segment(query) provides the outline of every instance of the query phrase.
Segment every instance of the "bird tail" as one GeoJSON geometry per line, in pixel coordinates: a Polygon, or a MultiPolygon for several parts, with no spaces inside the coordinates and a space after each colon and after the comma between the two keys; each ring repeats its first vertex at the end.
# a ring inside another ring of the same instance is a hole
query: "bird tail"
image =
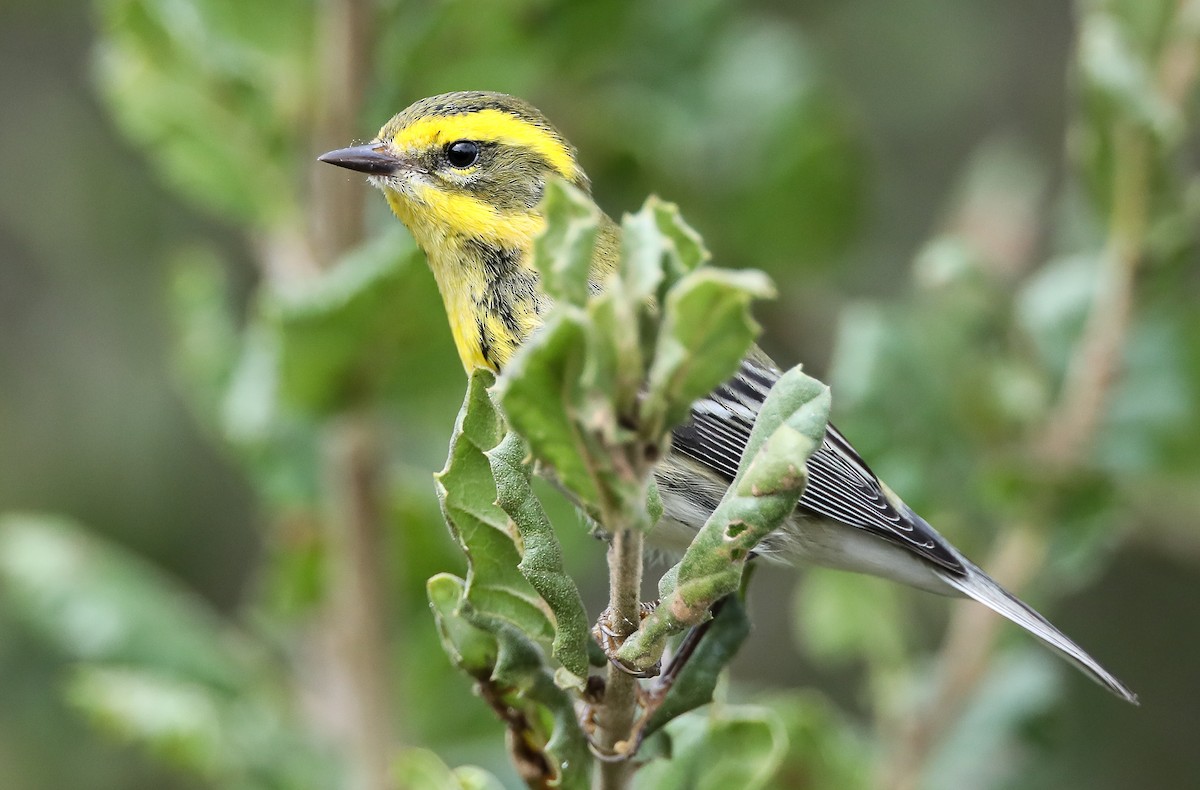
{"type": "Polygon", "coordinates": [[[1074,642],[1031,607],[1007,591],[980,569],[960,556],[966,573],[961,575],[939,569],[935,571],[947,584],[962,594],[992,609],[1028,631],[1059,653],[1093,680],[1127,702],[1138,704],[1138,698],[1131,690],[1074,642]]]}

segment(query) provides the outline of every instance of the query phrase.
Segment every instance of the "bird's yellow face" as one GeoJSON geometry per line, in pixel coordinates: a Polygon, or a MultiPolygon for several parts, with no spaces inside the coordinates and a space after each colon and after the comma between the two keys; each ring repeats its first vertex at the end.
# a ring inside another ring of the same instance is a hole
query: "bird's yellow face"
{"type": "Polygon", "coordinates": [[[370,143],[324,154],[321,160],[369,174],[370,181],[383,191],[394,213],[408,227],[426,254],[443,297],[460,357],[468,370],[480,366],[498,369],[537,322],[543,298],[537,290],[537,278],[529,264],[533,240],[545,225],[539,205],[547,178],[560,177],[586,191],[589,184],[575,157],[575,151],[535,108],[512,96],[484,92],[459,92],[422,99],[391,119],[370,143]]]}

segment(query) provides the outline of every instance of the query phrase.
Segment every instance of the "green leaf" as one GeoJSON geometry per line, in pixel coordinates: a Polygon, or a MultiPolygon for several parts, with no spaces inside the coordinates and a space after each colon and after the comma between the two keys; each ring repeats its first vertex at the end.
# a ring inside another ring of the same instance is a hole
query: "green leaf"
{"type": "Polygon", "coordinates": [[[202,778],[211,786],[239,790],[268,787],[284,790],[319,790],[335,785],[340,767],[333,755],[296,722],[274,684],[260,680],[237,695],[220,694],[207,686],[149,669],[85,664],[78,666],[66,684],[67,699],[105,733],[147,749],[155,758],[202,778]]]}
{"type": "Polygon", "coordinates": [[[554,616],[553,656],[573,675],[572,685],[581,689],[588,672],[587,645],[590,638],[588,620],[578,588],[563,567],[562,551],[552,526],[540,502],[531,489],[527,445],[514,433],[509,432],[501,443],[487,453],[497,488],[497,503],[508,515],[520,538],[520,571],[549,606],[554,616]]]}
{"type": "Polygon", "coordinates": [[[334,762],[294,721],[269,673],[264,651],[220,620],[198,599],[142,561],[95,538],[65,519],[29,514],[11,514],[0,519],[0,588],[12,610],[54,641],[77,664],[66,686],[67,699],[109,733],[149,749],[154,756],[230,790],[266,787],[313,790],[332,786],[334,762]]]}
{"type": "Polygon", "coordinates": [[[738,589],[746,559],[757,543],[792,513],[807,481],[806,460],[824,438],[830,404],[828,387],[803,374],[798,366],[782,375],[771,390],[755,422],[737,474],[721,502],[689,546],[677,569],[675,586],[666,592],[657,608],[617,652],[625,665],[643,670],[655,664],[662,655],[667,637],[705,620],[713,603],[738,589]]]}
{"type": "Polygon", "coordinates": [[[546,217],[546,229],[534,242],[533,264],[540,274],[542,288],[551,298],[582,307],[589,294],[588,277],[601,218],[599,211],[589,196],[562,180],[552,178],[546,185],[541,207],[546,217]]]}
{"type": "Polygon", "coordinates": [[[646,736],[650,736],[674,719],[712,701],[714,692],[722,672],[732,660],[750,632],[750,623],[741,596],[735,593],[724,600],[696,649],[680,672],[662,704],[655,710],[645,729],[646,736]]]}
{"type": "Polygon", "coordinates": [[[441,574],[430,579],[427,588],[443,644],[454,663],[477,680],[482,695],[505,719],[512,737],[533,753],[546,755],[559,787],[582,790],[590,786],[591,758],[586,739],[577,721],[572,700],[557,684],[538,647],[527,635],[505,620],[480,611],[469,603],[467,584],[447,574],[441,574]]]}
{"type": "Polygon", "coordinates": [[[804,787],[813,789],[864,790],[875,786],[874,765],[872,760],[866,759],[873,747],[867,736],[846,719],[832,702],[820,694],[811,691],[775,693],[762,697],[760,703],[769,708],[782,722],[787,735],[788,745],[787,755],[776,773],[772,787],[786,787],[798,777],[804,777],[804,787]]]}
{"type": "Polygon", "coordinates": [[[507,622],[535,639],[551,639],[554,635],[552,617],[545,603],[517,567],[521,560],[516,543],[518,536],[510,532],[508,515],[496,504],[497,492],[486,453],[498,444],[503,435],[504,427],[500,416],[493,406],[487,388],[495,381],[489,371],[476,370],[470,379],[464,404],[456,423],[445,468],[435,476],[444,517],[453,536],[466,555],[468,563],[465,598],[474,607],[487,615],[507,622]]]}
{"type": "Polygon", "coordinates": [[[266,228],[298,214],[297,162],[306,144],[314,73],[311,38],[313,15],[307,6],[298,9],[282,0],[248,4],[217,0],[171,3],[148,0],[104,0],[98,3],[102,34],[95,61],[99,85],[119,124],[143,149],[181,193],[254,227],[266,228]]]}
{"type": "Polygon", "coordinates": [[[394,775],[397,788],[426,788],[430,790],[504,790],[503,785],[496,777],[483,769],[475,766],[464,766],[453,769],[449,768],[435,753],[427,749],[406,749],[396,761],[394,775]]]}
{"type": "Polygon", "coordinates": [[[147,746],[157,758],[202,776],[220,776],[225,744],[220,714],[208,690],[177,679],[126,670],[85,667],[76,673],[67,692],[73,704],[86,712],[98,726],[123,740],[139,742],[147,746]]]}
{"type": "Polygon", "coordinates": [[[193,682],[232,694],[243,687],[247,668],[243,662],[249,648],[235,632],[223,625],[204,604],[148,564],[89,535],[86,530],[66,519],[39,514],[11,514],[0,518],[0,582],[15,610],[75,659],[116,663],[149,669],[182,682],[193,682]]]}
{"type": "Polygon", "coordinates": [[[536,458],[550,467],[556,479],[585,503],[594,503],[598,500],[599,490],[584,458],[590,457],[591,450],[576,424],[574,410],[579,404],[579,382],[583,371],[587,328],[586,317],[577,310],[561,307],[551,314],[543,327],[526,342],[507,366],[497,388],[497,397],[511,426],[529,443],[536,458]]]}
{"type": "Polygon", "coordinates": [[[765,787],[780,767],[788,749],[787,734],[778,718],[768,709],[749,706],[723,707],[710,716],[691,715],[676,720],[666,727],[672,746],[672,759],[655,761],[642,768],[636,776],[635,787],[656,790],[722,790],[729,788],[752,790],[765,787]]]}
{"type": "Polygon", "coordinates": [[[699,233],[684,221],[677,206],[652,196],[647,200],[643,210],[651,212],[658,230],[668,242],[665,248],[666,253],[665,283],[671,287],[685,275],[697,269],[711,257],[699,233]]]}
{"type": "Polygon", "coordinates": [[[476,370],[471,377],[463,406],[456,424],[445,469],[436,476],[446,522],[468,559],[466,582],[443,573],[430,579],[427,590],[445,649],[456,665],[476,678],[490,704],[524,712],[517,720],[505,715],[511,733],[534,752],[547,754],[562,788],[586,788],[589,782],[591,758],[570,697],[559,687],[535,640],[552,639],[576,686],[586,674],[586,620],[572,581],[562,573],[558,545],[538,502],[528,490],[528,474],[522,467],[524,451],[515,439],[488,457],[504,435],[504,424],[487,391],[495,379],[488,370],[476,370]],[[525,576],[526,572],[554,598],[550,606],[525,576]],[[496,502],[500,498],[515,513],[513,523],[496,502]],[[492,463],[497,466],[503,494],[492,475],[492,463]],[[562,613],[562,637],[554,631],[562,613]]]}
{"type": "Polygon", "coordinates": [[[797,590],[798,595],[795,621],[807,649],[817,659],[833,664],[864,658],[884,665],[899,666],[904,662],[904,632],[906,619],[899,605],[900,599],[890,582],[841,572],[814,568],[805,574],[797,590]]]}
{"type": "Polygon", "coordinates": [[[405,304],[418,253],[411,238],[398,227],[349,254],[334,267],[296,290],[270,295],[261,310],[269,326],[278,334],[280,351],[279,396],[291,408],[322,417],[376,398],[390,380],[410,370],[407,350],[421,331],[396,314],[396,306],[405,304]]]}
{"type": "Polygon", "coordinates": [[[1183,119],[1176,108],[1161,92],[1156,70],[1132,40],[1116,17],[1107,13],[1093,12],[1083,16],[1079,44],[1079,64],[1086,86],[1096,92],[1118,109],[1120,114],[1134,119],[1163,138],[1177,138],[1183,127],[1183,119]]]}
{"type": "Polygon", "coordinates": [[[664,278],[664,257],[667,251],[667,241],[659,227],[654,214],[656,199],[650,198],[641,210],[634,214],[628,214],[623,217],[621,225],[622,229],[621,255],[617,279],[624,299],[635,304],[649,300],[654,297],[664,278]]]}
{"type": "Polygon", "coordinates": [[[462,579],[443,572],[432,577],[427,582],[427,596],[434,614],[443,648],[456,666],[474,677],[489,677],[497,661],[498,647],[496,637],[485,630],[477,627],[458,615],[459,609],[466,596],[466,584],[462,579]]]}
{"type": "Polygon", "coordinates": [[[686,419],[692,403],[731,377],[750,348],[759,328],[749,313],[751,299],[771,296],[774,290],[766,276],[758,272],[721,270],[705,268],[686,275],[667,294],[663,318],[648,379],[647,414],[654,415],[647,429],[656,433],[674,426],[686,419]]]}

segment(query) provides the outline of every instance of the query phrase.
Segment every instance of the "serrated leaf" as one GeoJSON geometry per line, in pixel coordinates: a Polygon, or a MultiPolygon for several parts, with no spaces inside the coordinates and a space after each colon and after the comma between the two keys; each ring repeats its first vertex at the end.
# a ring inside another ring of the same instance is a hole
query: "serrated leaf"
{"type": "Polygon", "coordinates": [[[541,285],[544,291],[553,298],[580,307],[586,302],[589,292],[588,274],[590,269],[601,216],[593,201],[578,189],[559,179],[551,179],[546,185],[541,207],[546,219],[546,229],[534,241],[533,263],[541,276],[541,285]]]}
{"type": "Polygon", "coordinates": [[[663,265],[668,245],[655,217],[655,204],[648,202],[638,213],[625,215],[622,220],[621,258],[618,270],[618,283],[625,299],[636,304],[653,298],[664,278],[663,265]]]}
{"type": "Polygon", "coordinates": [[[550,760],[558,787],[581,790],[590,787],[591,757],[585,737],[576,719],[572,700],[556,683],[552,671],[543,661],[541,651],[529,637],[506,620],[482,612],[471,605],[466,584],[446,573],[431,578],[427,588],[444,647],[456,665],[477,679],[490,705],[503,705],[506,713],[521,711],[525,729],[515,732],[510,721],[511,737],[520,739],[529,750],[546,756],[550,760]]]}
{"type": "Polygon", "coordinates": [[[507,622],[533,638],[550,640],[553,636],[553,624],[546,605],[518,568],[521,558],[509,527],[508,517],[496,503],[497,492],[486,453],[498,444],[505,429],[486,389],[494,383],[492,373],[477,369],[471,376],[463,406],[456,422],[445,468],[436,477],[439,497],[446,523],[468,560],[465,599],[478,611],[507,622]]]}
{"type": "Polygon", "coordinates": [[[438,629],[443,648],[456,666],[475,677],[488,677],[497,661],[498,645],[495,636],[458,616],[458,610],[466,596],[466,584],[462,579],[443,572],[432,577],[427,581],[426,590],[438,629]]]}
{"type": "Polygon", "coordinates": [[[759,329],[748,311],[752,299],[770,296],[774,291],[768,279],[759,272],[701,269],[684,277],[668,292],[661,327],[648,377],[647,412],[655,416],[651,423],[652,430],[658,431],[672,427],[686,419],[692,404],[731,377],[750,348],[759,329]]]}
{"type": "Polygon", "coordinates": [[[676,205],[651,196],[646,202],[644,210],[649,209],[653,214],[655,223],[659,231],[669,243],[666,247],[665,281],[668,286],[672,286],[685,275],[697,269],[711,257],[699,233],[684,221],[676,205]]]}

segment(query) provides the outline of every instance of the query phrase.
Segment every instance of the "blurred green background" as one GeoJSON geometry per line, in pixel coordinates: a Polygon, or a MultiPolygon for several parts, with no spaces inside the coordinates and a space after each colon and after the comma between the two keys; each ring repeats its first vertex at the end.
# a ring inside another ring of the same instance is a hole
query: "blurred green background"
{"type": "MultiPolygon", "coordinates": [[[[397,743],[433,748],[447,763],[477,762],[509,779],[499,725],[441,653],[424,598],[425,578],[463,565],[440,520],[431,474],[440,468],[464,382],[432,280],[378,196],[346,174],[316,174],[315,154],[352,142],[320,136],[340,125],[361,141],[412,100],[449,89],[499,89],[536,103],[579,148],[600,206],[617,216],[653,192],[678,203],[723,265],[764,268],[782,295],[759,309],[766,348],[783,364],[798,362],[834,385],[834,418],[892,487],[978,562],[1016,525],[1035,539],[1023,594],[1142,695],[1142,708],[1123,707],[1010,628],[958,724],[941,733],[918,769],[919,786],[944,788],[1185,787],[1200,783],[1194,740],[1200,643],[1200,281],[1195,69],[1200,14],[1191,2],[723,2],[383,2],[371,7],[358,117],[328,120],[339,103],[322,92],[337,4],[211,0],[8,0],[0,14],[0,508],[0,639],[0,788],[338,787],[347,723],[329,603],[335,596],[324,438],[344,414],[368,415],[382,488],[387,699],[397,743]],[[1053,408],[1097,282],[1121,183],[1135,195],[1141,264],[1118,378],[1080,456],[1048,476],[1027,450],[1053,408]],[[303,246],[322,177],[364,194],[368,243],[346,277],[295,284],[303,246]],[[1142,142],[1141,177],[1121,182],[1121,128],[1142,142]]],[[[766,569],[757,575],[750,599],[755,632],[733,668],[730,699],[772,702],[788,725],[792,750],[773,787],[873,787],[931,688],[948,602],[851,576],[766,569]]],[[[592,611],[601,609],[604,553],[564,505],[555,519],[592,611]]]]}

